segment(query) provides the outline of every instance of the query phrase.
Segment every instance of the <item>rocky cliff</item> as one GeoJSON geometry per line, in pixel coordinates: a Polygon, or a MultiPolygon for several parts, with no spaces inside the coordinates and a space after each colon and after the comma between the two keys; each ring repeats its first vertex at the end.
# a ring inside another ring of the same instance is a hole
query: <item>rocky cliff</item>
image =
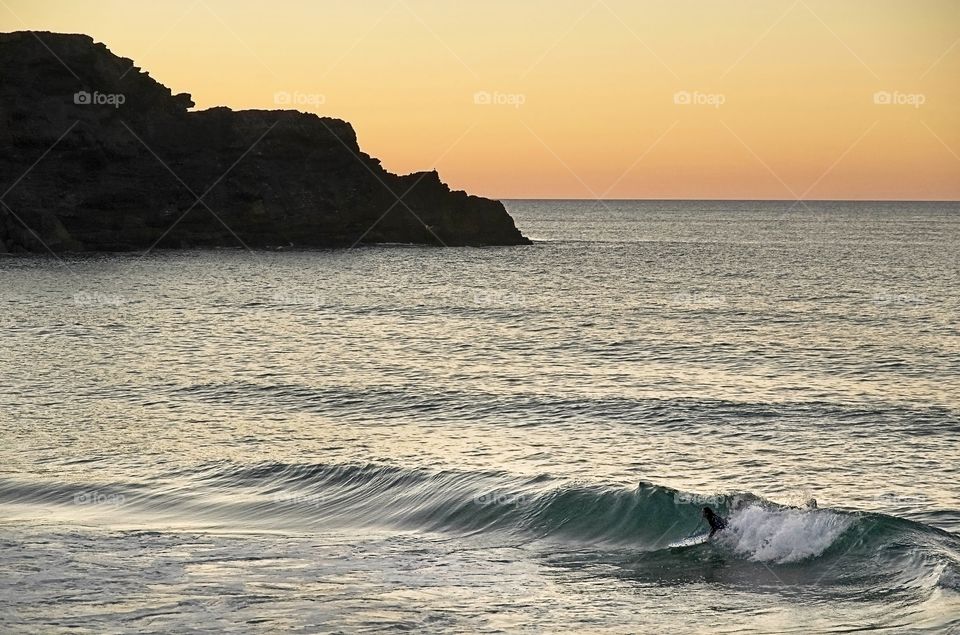
{"type": "Polygon", "coordinates": [[[354,129],[345,121],[292,111],[234,111],[224,107],[195,112],[189,94],[174,94],[128,60],[117,56],[88,36],[32,32],[0,33],[0,252],[109,251],[228,246],[273,247],[320,247],[389,242],[447,245],[514,245],[527,243],[500,202],[449,190],[435,171],[401,176],[388,173],[377,160],[360,151],[354,129]]]}

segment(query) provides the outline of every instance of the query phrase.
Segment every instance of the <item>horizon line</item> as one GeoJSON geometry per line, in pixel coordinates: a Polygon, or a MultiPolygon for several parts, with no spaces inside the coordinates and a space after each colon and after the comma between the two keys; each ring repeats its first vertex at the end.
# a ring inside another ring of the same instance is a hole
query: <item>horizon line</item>
{"type": "Polygon", "coordinates": [[[840,202],[863,203],[960,203],[960,199],[786,199],[736,198],[581,198],[559,197],[555,198],[549,197],[491,197],[495,200],[506,201],[551,201],[594,202],[606,201],[617,202],[763,202],[804,203],[840,202]]]}

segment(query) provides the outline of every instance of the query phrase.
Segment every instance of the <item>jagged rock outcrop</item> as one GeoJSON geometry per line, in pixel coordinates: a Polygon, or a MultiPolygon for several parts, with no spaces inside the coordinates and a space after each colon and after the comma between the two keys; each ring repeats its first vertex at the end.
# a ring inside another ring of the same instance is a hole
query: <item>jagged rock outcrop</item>
{"type": "Polygon", "coordinates": [[[378,160],[360,151],[354,130],[346,121],[293,111],[235,111],[221,107],[192,113],[190,95],[173,93],[125,58],[118,57],[86,35],[18,32],[0,34],[0,252],[105,251],[229,246],[272,247],[287,246],[314,247],[386,242],[458,245],[512,245],[528,243],[500,203],[449,189],[434,172],[398,176],[385,171],[378,160]]]}

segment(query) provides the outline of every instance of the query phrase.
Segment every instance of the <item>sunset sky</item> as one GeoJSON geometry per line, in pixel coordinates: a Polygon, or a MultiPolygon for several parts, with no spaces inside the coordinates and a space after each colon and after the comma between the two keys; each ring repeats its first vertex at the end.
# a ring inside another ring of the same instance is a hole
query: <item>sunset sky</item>
{"type": "Polygon", "coordinates": [[[88,33],[120,56],[130,57],[175,92],[190,92],[200,109],[224,104],[236,109],[284,107],[284,97],[296,108],[349,120],[356,128],[362,148],[399,173],[437,168],[451,187],[498,198],[773,198],[960,199],[960,3],[955,0],[487,0],[481,3],[434,0],[278,0],[268,3],[227,0],[170,0],[163,2],[52,0],[0,0],[0,31],[31,29],[88,33]]]}

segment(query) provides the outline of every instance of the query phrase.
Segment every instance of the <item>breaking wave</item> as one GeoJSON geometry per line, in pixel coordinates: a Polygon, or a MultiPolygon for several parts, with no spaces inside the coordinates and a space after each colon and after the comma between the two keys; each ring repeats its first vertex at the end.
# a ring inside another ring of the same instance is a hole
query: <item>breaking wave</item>
{"type": "Polygon", "coordinates": [[[646,482],[633,487],[572,482],[547,475],[521,477],[503,472],[413,470],[377,464],[302,464],[268,463],[253,466],[219,462],[194,471],[171,474],[162,483],[108,484],[27,483],[0,479],[0,503],[60,508],[78,520],[102,522],[106,517],[152,518],[169,526],[184,525],[244,531],[275,530],[309,531],[331,527],[389,529],[532,544],[543,541],[568,544],[570,549],[604,549],[641,558],[660,553],[679,559],[715,556],[779,567],[809,566],[876,575],[912,572],[905,584],[932,584],[955,592],[960,569],[960,538],[951,533],[903,518],[850,510],[801,508],[778,504],[747,492],[706,495],[689,493],[646,482]],[[728,527],[708,543],[672,554],[670,543],[707,530],[700,513],[705,502],[729,519],[728,527]]]}

